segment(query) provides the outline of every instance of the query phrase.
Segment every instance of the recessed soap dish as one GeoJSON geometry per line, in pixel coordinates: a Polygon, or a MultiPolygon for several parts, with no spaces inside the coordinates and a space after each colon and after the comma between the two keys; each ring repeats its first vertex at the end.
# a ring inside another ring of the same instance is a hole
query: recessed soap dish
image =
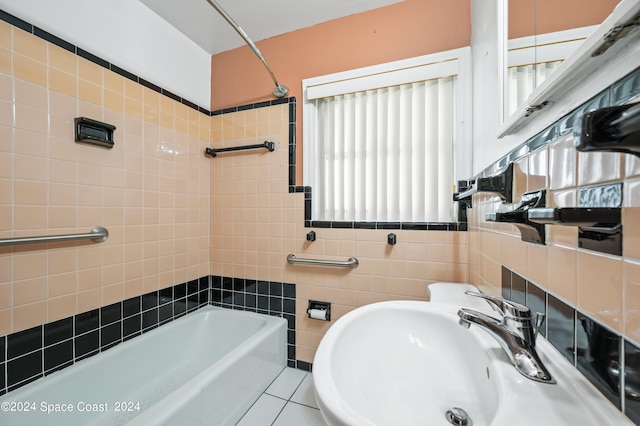
{"type": "Polygon", "coordinates": [[[84,143],[113,149],[114,141],[113,137],[116,127],[112,125],[84,117],[78,117],[74,119],[75,129],[75,142],[80,143],[84,143]]]}

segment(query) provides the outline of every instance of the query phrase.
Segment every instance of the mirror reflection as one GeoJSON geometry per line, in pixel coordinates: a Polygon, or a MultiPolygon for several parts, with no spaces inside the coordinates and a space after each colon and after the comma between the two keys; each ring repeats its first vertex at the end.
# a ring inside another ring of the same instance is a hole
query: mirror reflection
{"type": "Polygon", "coordinates": [[[508,34],[505,89],[505,118],[514,113],[526,100],[536,87],[542,83],[612,12],[620,0],[508,0],[508,34]]]}

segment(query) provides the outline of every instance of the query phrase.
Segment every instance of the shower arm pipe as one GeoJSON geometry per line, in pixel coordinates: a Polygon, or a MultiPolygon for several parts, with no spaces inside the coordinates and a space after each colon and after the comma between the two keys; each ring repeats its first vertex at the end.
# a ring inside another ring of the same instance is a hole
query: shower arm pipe
{"type": "Polygon", "coordinates": [[[281,85],[259,49],[246,33],[233,19],[215,0],[207,0],[208,3],[225,19],[243,39],[264,65],[272,79],[276,87],[273,91],[274,95],[280,98],[285,97],[289,91],[287,87],[281,85]]]}

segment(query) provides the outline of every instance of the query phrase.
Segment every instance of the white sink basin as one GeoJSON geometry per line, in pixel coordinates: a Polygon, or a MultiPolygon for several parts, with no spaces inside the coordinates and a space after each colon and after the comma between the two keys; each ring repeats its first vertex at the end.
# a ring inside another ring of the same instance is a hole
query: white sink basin
{"type": "Polygon", "coordinates": [[[445,304],[407,301],[394,301],[373,304],[354,310],[337,321],[323,337],[313,364],[314,389],[321,412],[329,425],[451,425],[446,418],[446,411],[456,406],[466,411],[474,426],[491,425],[600,425],[629,424],[625,417],[591,387],[575,369],[543,339],[539,337],[538,352],[558,384],[549,384],[534,382],[520,375],[511,364],[498,343],[476,325],[467,330],[458,324],[457,307],[445,304]],[[555,357],[546,356],[548,352],[555,353],[555,357]]]}

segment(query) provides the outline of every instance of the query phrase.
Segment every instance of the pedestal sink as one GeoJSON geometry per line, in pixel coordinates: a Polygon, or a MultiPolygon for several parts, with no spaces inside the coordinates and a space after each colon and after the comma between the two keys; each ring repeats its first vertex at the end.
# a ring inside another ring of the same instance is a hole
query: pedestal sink
{"type": "Polygon", "coordinates": [[[455,417],[452,424],[485,425],[600,425],[630,424],[625,417],[591,387],[575,370],[559,353],[549,354],[555,350],[543,339],[539,338],[540,355],[556,379],[558,384],[546,384],[532,381],[520,375],[511,364],[498,343],[478,327],[466,329],[458,325],[457,306],[437,303],[406,301],[393,301],[373,304],[354,310],[337,321],[324,336],[314,359],[313,374],[316,397],[323,416],[329,425],[444,425],[450,425],[451,411],[455,417]]]}

